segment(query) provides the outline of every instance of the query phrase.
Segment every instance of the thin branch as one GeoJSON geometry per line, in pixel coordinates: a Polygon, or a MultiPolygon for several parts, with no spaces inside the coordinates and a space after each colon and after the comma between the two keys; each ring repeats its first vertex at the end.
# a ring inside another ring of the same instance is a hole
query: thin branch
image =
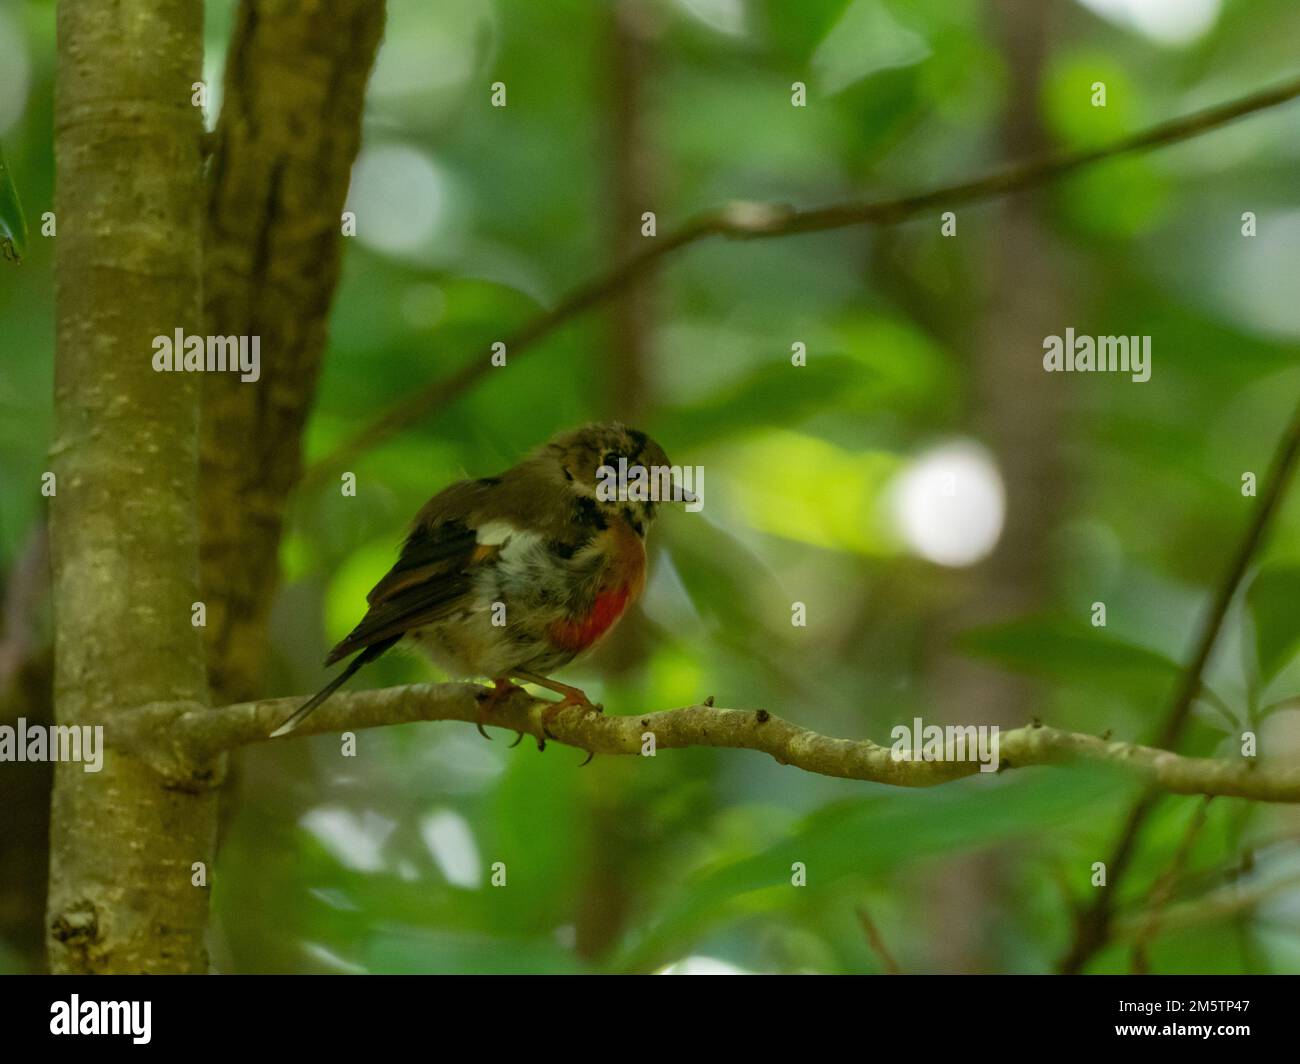
{"type": "Polygon", "coordinates": [[[1161,747],[1173,747],[1181,736],[1197,694],[1201,690],[1205,671],[1230,607],[1277,511],[1300,457],[1300,406],[1298,406],[1287,429],[1279,442],[1266,478],[1264,489],[1251,521],[1220,583],[1203,623],[1193,659],[1186,669],[1157,741],[1161,747]]]}
{"type": "MultiPolygon", "coordinates": [[[[1205,671],[1230,608],[1253,559],[1263,542],[1300,459],[1300,404],[1279,441],[1252,518],[1218,586],[1203,620],[1191,662],[1183,673],[1159,733],[1158,746],[1173,749],[1185,729],[1196,694],[1202,689],[1205,671]]],[[[1077,973],[1108,942],[1116,889],[1126,872],[1136,847],[1138,837],[1159,796],[1150,790],[1131,806],[1107,865],[1108,877],[1089,906],[1078,913],[1072,944],[1058,966],[1066,974],[1077,973]]]]}
{"type": "Polygon", "coordinates": [[[1173,895],[1177,883],[1184,874],[1196,841],[1205,825],[1211,798],[1207,797],[1197,807],[1171,864],[1157,879],[1149,893],[1145,924],[1137,935],[1132,952],[1132,969],[1135,974],[1150,974],[1150,948],[1160,930],[1163,913],[1173,895]]]}
{"type": "Polygon", "coordinates": [[[865,907],[860,905],[857,909],[857,916],[869,944],[880,960],[886,974],[895,975],[902,974],[902,970],[885,944],[884,940],[865,907]]]}
{"type": "MultiPolygon", "coordinates": [[[[1160,917],[1161,926],[1166,933],[1180,931],[1250,913],[1264,901],[1300,886],[1300,874],[1291,874],[1266,882],[1259,882],[1247,885],[1231,884],[1200,898],[1169,907],[1160,917]]],[[[1116,920],[1115,934],[1116,938],[1127,938],[1143,932],[1150,919],[1150,914],[1144,911],[1116,920]]]]}
{"type": "MultiPolygon", "coordinates": [[[[982,178],[891,199],[852,202],[804,210],[781,204],[740,202],[702,213],[663,237],[647,241],[645,248],[609,272],[585,283],[504,340],[510,358],[517,357],[573,318],[640,281],[662,260],[706,238],[762,239],[825,231],[861,225],[893,225],[935,208],[947,209],[1011,194],[1051,182],[1096,163],[1181,142],[1247,116],[1300,97],[1300,77],[1268,89],[1149,128],[1104,146],[1063,154],[1051,154],[1019,163],[982,178]]],[[[304,482],[315,485],[332,474],[343,462],[378,445],[431,412],[453,403],[492,369],[487,356],[472,360],[442,379],[432,382],[389,408],[309,469],[304,482]]]]}
{"type": "MultiPolygon", "coordinates": [[[[543,728],[542,713],[551,703],[520,691],[493,709],[487,719],[489,725],[533,736],[542,748],[548,739],[600,755],[645,755],[650,736],[655,750],[701,746],[756,750],[768,754],[780,763],[821,775],[908,787],[926,787],[950,782],[981,772],[977,760],[954,758],[950,747],[947,760],[895,760],[890,746],[826,736],[792,724],[764,710],[726,709],[706,704],[628,716],[567,711],[551,723],[549,736],[543,728]]],[[[1153,748],[1035,725],[1000,733],[1000,769],[1085,762],[1117,766],[1170,793],[1231,796],[1271,802],[1300,802],[1300,767],[1260,766],[1246,759],[1235,761],[1185,757],[1153,748]]],[[[191,763],[209,761],[226,750],[263,741],[303,700],[295,697],[240,703],[213,709],[190,703],[157,703],[135,709],[131,720],[116,722],[107,740],[116,747],[130,749],[150,759],[164,774],[175,775],[191,763]]],[[[338,694],[303,722],[293,736],[349,731],[422,721],[477,722],[484,688],[470,683],[405,686],[338,694]]]]}

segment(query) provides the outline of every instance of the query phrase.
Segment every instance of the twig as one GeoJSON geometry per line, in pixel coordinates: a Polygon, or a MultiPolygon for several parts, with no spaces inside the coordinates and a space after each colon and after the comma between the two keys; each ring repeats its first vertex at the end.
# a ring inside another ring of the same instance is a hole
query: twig
{"type": "Polygon", "coordinates": [[[1197,807],[1171,864],[1157,879],[1149,892],[1146,919],[1134,942],[1132,954],[1132,969],[1135,974],[1148,974],[1150,970],[1150,947],[1159,931],[1163,912],[1171,897],[1178,881],[1183,874],[1196,840],[1205,825],[1209,804],[1213,800],[1207,797],[1197,807]]]}
{"type": "MultiPolygon", "coordinates": [[[[1252,558],[1261,545],[1294,472],[1300,452],[1300,404],[1278,444],[1252,519],[1217,589],[1203,621],[1191,661],[1184,672],[1156,741],[1163,748],[1172,749],[1182,734],[1194,700],[1203,683],[1203,676],[1232,602],[1248,570],[1252,558]]],[[[1077,914],[1073,943],[1058,966],[1061,973],[1076,973],[1107,943],[1116,888],[1126,872],[1140,832],[1159,796],[1148,790],[1131,807],[1107,865],[1108,873],[1106,884],[1099,888],[1092,904],[1077,914]]]]}
{"type": "Polygon", "coordinates": [[[1300,455],[1300,406],[1296,407],[1291,422],[1279,443],[1268,473],[1264,490],[1246,533],[1240,542],[1204,620],[1194,656],[1184,673],[1173,703],[1162,727],[1157,744],[1167,748],[1174,746],[1180,737],[1197,694],[1202,686],[1204,673],[1231,604],[1281,502],[1300,455]]]}
{"type": "MultiPolygon", "coordinates": [[[[1300,77],[1245,97],[1158,125],[1105,146],[1064,154],[1052,154],[1012,165],[1001,171],[978,179],[900,197],[870,202],[852,202],[805,210],[779,204],[736,203],[701,214],[660,239],[648,240],[644,249],[608,273],[585,282],[556,305],[504,339],[509,357],[515,358],[573,318],[645,277],[658,262],[707,237],[722,236],[737,239],[763,239],[838,229],[860,225],[893,225],[935,208],[948,209],[1014,193],[1052,181],[1099,162],[1180,142],[1257,112],[1285,103],[1300,96],[1300,77]]],[[[470,361],[442,379],[433,382],[390,407],[310,468],[304,480],[309,486],[331,476],[343,462],[375,446],[432,411],[448,406],[491,370],[490,360],[484,356],[470,361]]]]}
{"type": "Polygon", "coordinates": [[[863,906],[858,906],[857,911],[857,916],[871,947],[878,956],[886,973],[892,975],[902,974],[902,970],[888,949],[876,926],[863,906]]]}
{"type": "MultiPolygon", "coordinates": [[[[1246,885],[1234,884],[1220,888],[1201,898],[1170,907],[1161,917],[1162,927],[1167,931],[1178,931],[1248,913],[1272,897],[1300,886],[1300,874],[1292,874],[1269,881],[1246,885]]],[[[1119,938],[1126,938],[1143,930],[1149,915],[1143,912],[1116,920],[1115,935],[1119,938]]]]}

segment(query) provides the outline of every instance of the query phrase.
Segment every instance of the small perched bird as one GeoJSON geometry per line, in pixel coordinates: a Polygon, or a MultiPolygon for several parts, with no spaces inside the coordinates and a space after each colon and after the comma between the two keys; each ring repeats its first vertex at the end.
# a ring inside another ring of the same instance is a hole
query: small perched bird
{"type": "MultiPolygon", "coordinates": [[[[360,622],[327,656],[327,667],[355,653],[349,665],[271,734],[286,735],[359,669],[405,638],[453,675],[491,677],[494,689],[480,700],[479,731],[492,707],[517,689],[512,680],[531,681],[563,696],[543,713],[544,723],[570,705],[599,711],[580,689],[547,678],[591,648],[612,628],[643,589],[646,569],[645,537],[658,503],[635,491],[609,492],[611,470],[635,473],[637,466],[662,477],[670,465],[662,448],[644,433],[617,423],[597,423],[559,434],[519,464],[494,477],[456,482],[433,497],[420,511],[393,567],[366,596],[370,607],[360,622]]],[[[676,498],[690,497],[675,485],[676,498]]]]}

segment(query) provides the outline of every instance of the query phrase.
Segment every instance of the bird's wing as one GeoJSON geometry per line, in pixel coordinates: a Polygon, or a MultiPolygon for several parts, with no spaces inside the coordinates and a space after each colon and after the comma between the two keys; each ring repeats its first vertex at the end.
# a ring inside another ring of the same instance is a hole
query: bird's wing
{"type": "Polygon", "coordinates": [[[399,637],[408,631],[446,616],[467,599],[472,590],[475,567],[493,558],[498,548],[480,543],[476,525],[469,513],[475,500],[475,482],[457,485],[435,498],[439,507],[426,507],[405,542],[397,562],[368,594],[369,610],[352,632],[331,650],[325,664],[332,664],[363,648],[399,637]]]}

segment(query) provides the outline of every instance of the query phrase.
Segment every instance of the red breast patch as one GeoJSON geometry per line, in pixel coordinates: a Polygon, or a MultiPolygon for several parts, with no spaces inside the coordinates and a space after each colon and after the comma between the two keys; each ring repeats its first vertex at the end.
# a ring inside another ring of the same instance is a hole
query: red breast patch
{"type": "Polygon", "coordinates": [[[598,593],[588,614],[576,620],[564,620],[553,622],[548,629],[549,640],[558,647],[575,652],[585,650],[603,636],[621,616],[631,597],[631,589],[624,585],[617,588],[598,593]]]}

